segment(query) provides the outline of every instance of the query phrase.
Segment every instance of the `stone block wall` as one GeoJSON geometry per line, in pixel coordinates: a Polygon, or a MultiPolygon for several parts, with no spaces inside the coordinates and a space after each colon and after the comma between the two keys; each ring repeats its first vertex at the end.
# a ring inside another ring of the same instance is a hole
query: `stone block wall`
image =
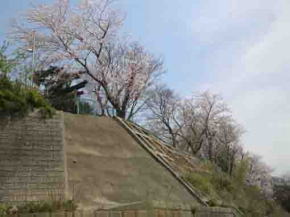
{"type": "Polygon", "coordinates": [[[11,121],[4,119],[0,119],[0,201],[11,202],[20,202],[28,200],[40,200],[57,199],[64,196],[64,166],[63,133],[63,125],[62,114],[57,114],[53,119],[42,119],[38,113],[33,113],[25,118],[11,121]]]}

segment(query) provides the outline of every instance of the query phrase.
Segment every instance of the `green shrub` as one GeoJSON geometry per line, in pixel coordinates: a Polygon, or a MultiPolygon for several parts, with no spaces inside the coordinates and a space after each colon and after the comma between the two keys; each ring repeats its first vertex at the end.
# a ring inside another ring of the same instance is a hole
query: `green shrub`
{"type": "Polygon", "coordinates": [[[233,192],[234,190],[234,186],[233,182],[229,176],[228,175],[221,172],[222,173],[217,173],[212,176],[211,179],[211,184],[212,182],[214,186],[217,191],[222,191],[233,192]]]}
{"type": "Polygon", "coordinates": [[[0,204],[0,217],[3,217],[7,215],[8,206],[4,204],[0,204]]]}
{"type": "Polygon", "coordinates": [[[63,203],[63,207],[65,211],[75,211],[77,209],[77,205],[75,204],[73,200],[68,200],[63,203]]]}
{"type": "Polygon", "coordinates": [[[72,211],[76,210],[77,206],[75,205],[73,201],[69,200],[67,201],[35,201],[26,203],[18,207],[18,212],[21,213],[37,213],[46,212],[65,211],[72,211]]]}
{"type": "Polygon", "coordinates": [[[186,178],[192,185],[193,186],[203,192],[207,194],[212,194],[213,190],[214,190],[213,187],[210,182],[210,178],[208,176],[197,173],[191,173],[186,176],[186,178]]]}
{"type": "MultiPolygon", "coordinates": [[[[22,204],[17,206],[17,213],[25,214],[26,213],[35,213],[52,212],[63,211],[72,212],[76,210],[77,209],[77,205],[71,200],[66,200],[68,201],[33,201],[22,204]]],[[[8,216],[9,212],[9,210],[13,207],[6,204],[0,204],[0,217],[4,217],[8,216]]]]}
{"type": "Polygon", "coordinates": [[[31,88],[26,87],[19,82],[15,81],[10,81],[7,76],[2,76],[0,79],[0,116],[16,117],[22,117],[35,109],[39,109],[44,117],[50,117],[54,114],[54,110],[42,96],[37,89],[31,88]]]}

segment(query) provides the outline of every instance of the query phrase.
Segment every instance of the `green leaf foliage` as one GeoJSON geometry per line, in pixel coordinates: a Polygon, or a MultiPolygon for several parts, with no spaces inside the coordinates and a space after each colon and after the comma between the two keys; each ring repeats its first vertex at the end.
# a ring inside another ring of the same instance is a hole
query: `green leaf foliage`
{"type": "Polygon", "coordinates": [[[6,75],[0,77],[0,117],[22,117],[33,111],[35,109],[39,109],[44,117],[50,117],[54,114],[54,110],[49,104],[42,96],[37,89],[25,86],[19,82],[15,81],[11,81],[6,75]]]}
{"type": "Polygon", "coordinates": [[[62,68],[52,66],[46,70],[36,71],[33,77],[34,83],[43,89],[43,95],[55,109],[67,112],[75,113],[76,108],[75,103],[75,91],[70,90],[71,87],[74,81],[78,81],[83,73],[79,71],[75,72],[68,72],[62,68]]]}

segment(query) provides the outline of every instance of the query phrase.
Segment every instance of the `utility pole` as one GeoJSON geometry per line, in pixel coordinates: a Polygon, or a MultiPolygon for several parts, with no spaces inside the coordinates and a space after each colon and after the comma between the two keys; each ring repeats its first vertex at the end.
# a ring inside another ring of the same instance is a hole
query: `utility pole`
{"type": "Polygon", "coordinates": [[[31,76],[30,80],[31,78],[30,85],[32,88],[33,84],[33,79],[32,79],[34,75],[35,69],[35,47],[36,35],[35,37],[36,33],[34,29],[32,32],[33,43],[32,44],[32,61],[31,65],[32,63],[31,68],[32,68],[31,71],[31,76]]]}
{"type": "Polygon", "coordinates": [[[33,48],[32,53],[32,73],[31,82],[31,86],[33,86],[33,81],[32,79],[34,75],[35,71],[35,38],[36,40],[35,34],[36,32],[34,31],[32,32],[33,36],[33,46],[32,50],[33,48]]]}
{"type": "MultiPolygon", "coordinates": [[[[35,52],[36,44],[35,46],[36,42],[36,33],[34,29],[32,32],[32,43],[31,47],[28,48],[27,51],[32,53],[31,71],[31,80],[33,76],[35,71],[35,52]]],[[[26,85],[31,86],[33,86],[33,81],[28,82],[29,80],[29,72],[27,72],[25,77],[25,81],[26,85]]]]}

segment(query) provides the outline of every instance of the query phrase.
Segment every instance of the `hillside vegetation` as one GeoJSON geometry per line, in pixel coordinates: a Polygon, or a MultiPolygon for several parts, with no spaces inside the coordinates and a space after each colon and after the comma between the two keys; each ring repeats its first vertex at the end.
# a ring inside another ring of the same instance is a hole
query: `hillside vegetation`
{"type": "Polygon", "coordinates": [[[8,77],[0,75],[0,117],[22,117],[35,109],[39,109],[44,117],[50,117],[54,114],[54,110],[43,97],[38,90],[26,86],[19,82],[15,81],[11,81],[8,77]]]}
{"type": "Polygon", "coordinates": [[[263,217],[267,216],[278,217],[285,217],[290,216],[289,213],[285,212],[274,200],[266,197],[262,192],[260,188],[256,186],[246,185],[246,176],[248,168],[248,164],[244,162],[238,164],[234,173],[231,177],[226,173],[222,172],[218,167],[207,161],[205,161],[200,164],[201,170],[194,173],[186,174],[184,178],[192,184],[196,188],[204,194],[205,194],[209,201],[209,206],[231,207],[239,209],[245,217],[263,217]]]}

